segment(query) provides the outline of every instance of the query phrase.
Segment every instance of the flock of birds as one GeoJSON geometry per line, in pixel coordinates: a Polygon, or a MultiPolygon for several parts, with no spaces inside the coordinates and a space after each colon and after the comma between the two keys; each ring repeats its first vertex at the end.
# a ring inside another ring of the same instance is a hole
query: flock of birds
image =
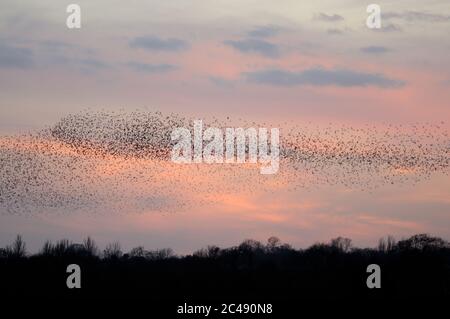
{"type": "Polygon", "coordinates": [[[225,194],[237,194],[244,192],[308,189],[325,185],[335,185],[353,189],[370,190],[388,184],[400,185],[419,182],[435,173],[448,175],[450,160],[450,139],[448,131],[441,125],[431,124],[368,126],[357,127],[340,125],[315,126],[308,124],[282,123],[284,125],[215,119],[204,120],[204,127],[279,127],[281,131],[280,170],[276,175],[260,175],[258,164],[176,164],[171,161],[171,131],[178,126],[192,129],[194,119],[172,114],[165,115],[159,112],[133,112],[86,111],[66,116],[53,126],[28,134],[0,137],[0,212],[24,214],[39,212],[65,212],[78,209],[101,212],[144,211],[176,211],[186,205],[194,206],[215,201],[225,194]]]}

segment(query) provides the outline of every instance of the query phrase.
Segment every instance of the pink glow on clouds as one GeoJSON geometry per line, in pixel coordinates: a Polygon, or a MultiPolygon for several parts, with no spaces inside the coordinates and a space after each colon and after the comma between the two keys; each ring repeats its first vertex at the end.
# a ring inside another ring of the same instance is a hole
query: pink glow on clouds
{"type": "MultiPolygon", "coordinates": [[[[410,203],[412,187],[400,188],[394,186],[387,189],[376,191],[376,196],[358,191],[337,187],[316,190],[305,188],[289,192],[289,185],[282,182],[273,183],[269,180],[262,189],[258,184],[250,188],[233,187],[233,183],[239,183],[239,179],[223,179],[223,173],[214,174],[212,170],[207,174],[195,166],[181,166],[138,160],[124,160],[119,157],[103,157],[96,167],[96,179],[105,181],[135,173],[140,177],[137,181],[130,180],[122,184],[123,191],[131,190],[130,197],[135,192],[151,195],[158,186],[158,193],[164,190],[164,185],[176,185],[177,195],[198,203],[184,208],[180,207],[173,212],[165,213],[158,211],[138,209],[131,199],[121,204],[121,211],[114,214],[107,214],[100,212],[93,212],[88,209],[66,214],[64,218],[60,215],[43,215],[38,217],[38,223],[44,223],[48,227],[59,227],[74,235],[74,240],[83,235],[95,235],[102,245],[112,238],[117,238],[131,246],[141,244],[140,239],[147,247],[175,247],[179,252],[188,253],[194,247],[215,243],[223,245],[231,245],[249,237],[264,240],[271,235],[275,235],[297,246],[303,246],[341,235],[353,238],[358,243],[374,243],[378,237],[390,234],[405,236],[420,232],[441,233],[440,225],[433,223],[432,219],[425,223],[413,215],[379,214],[383,209],[383,205],[390,205],[394,203],[410,203]],[[368,202],[364,205],[371,208],[359,208],[354,202],[356,198],[368,202]],[[150,242],[153,237],[158,237],[157,242],[150,242]],[[145,182],[154,179],[156,184],[145,182]],[[192,188],[193,184],[197,185],[196,191],[192,188]],[[200,190],[205,187],[205,193],[200,190]]],[[[430,180],[414,191],[414,203],[438,202],[448,197],[448,188],[440,187],[440,193],[429,191],[437,186],[439,181],[430,180]]],[[[41,152],[43,148],[64,151],[66,147],[61,147],[57,144],[47,144],[39,148],[32,149],[41,152]]],[[[92,184],[92,192],[101,193],[105,183],[92,184]]],[[[11,147],[10,143],[2,143],[2,147],[11,147]]],[[[74,156],[72,152],[66,150],[62,153],[74,156]]],[[[407,204],[407,211],[411,212],[411,207],[407,204]]],[[[448,185],[448,181],[443,180],[444,185],[448,185]]]]}

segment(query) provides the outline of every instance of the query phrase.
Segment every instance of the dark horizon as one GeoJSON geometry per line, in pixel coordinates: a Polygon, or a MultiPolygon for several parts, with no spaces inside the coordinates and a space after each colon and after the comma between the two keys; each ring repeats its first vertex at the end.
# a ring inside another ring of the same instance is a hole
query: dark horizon
{"type": "MultiPolygon", "coordinates": [[[[419,234],[398,242],[389,237],[382,240],[377,248],[353,248],[349,238],[336,238],[325,244],[317,244],[303,250],[296,250],[272,236],[265,245],[253,240],[246,240],[238,246],[223,249],[215,246],[209,246],[187,256],[177,256],[169,249],[147,251],[142,247],[137,247],[124,254],[118,244],[111,244],[102,253],[91,238],[87,238],[81,246],[63,240],[54,244],[46,243],[39,254],[27,255],[25,245],[19,235],[11,246],[0,250],[0,279],[2,283],[2,294],[8,298],[26,297],[55,298],[134,299],[169,300],[173,302],[199,300],[204,302],[251,301],[292,301],[302,299],[340,300],[347,298],[354,300],[380,300],[412,298],[433,298],[438,301],[450,297],[450,244],[442,238],[419,234]],[[370,275],[369,268],[372,264],[381,269],[381,289],[371,289],[366,281],[370,275]],[[69,287],[68,283],[73,264],[80,269],[79,287],[69,287]]],[[[166,307],[165,312],[173,311],[166,307]]]]}
{"type": "MultiPolygon", "coordinates": [[[[288,243],[284,243],[281,239],[276,236],[268,236],[266,243],[253,239],[243,239],[240,244],[228,247],[222,247],[215,245],[208,245],[205,247],[201,247],[189,253],[182,254],[178,253],[170,247],[162,247],[149,250],[145,250],[145,245],[139,245],[132,248],[127,252],[130,252],[138,248],[143,250],[149,252],[163,250],[167,250],[171,252],[169,257],[184,257],[194,255],[203,250],[211,247],[215,247],[222,250],[231,249],[238,247],[246,242],[250,242],[259,247],[269,246],[271,241],[276,241],[277,247],[282,247],[297,251],[304,251],[316,247],[332,246],[339,242],[346,242],[348,251],[365,249],[374,250],[380,250],[382,245],[386,245],[395,246],[399,243],[404,243],[425,240],[422,244],[426,244],[426,241],[442,244],[445,247],[450,245],[450,240],[426,233],[422,233],[409,236],[398,239],[392,235],[387,235],[380,238],[375,246],[367,247],[361,247],[355,246],[351,238],[340,236],[333,238],[326,242],[316,242],[306,247],[296,247],[288,243]]],[[[17,234],[13,242],[0,247],[0,255],[15,246],[18,242],[23,243],[23,250],[25,253],[22,257],[29,257],[41,255],[43,248],[49,248],[61,245],[66,248],[69,253],[74,246],[81,250],[86,246],[86,242],[95,246],[95,256],[102,258],[105,251],[113,247],[120,252],[121,256],[128,254],[122,251],[121,243],[118,241],[109,242],[102,250],[97,244],[94,237],[88,235],[80,242],[75,242],[67,238],[64,238],[56,241],[48,240],[44,241],[43,245],[37,251],[31,252],[28,250],[26,242],[21,234],[17,234]]]]}

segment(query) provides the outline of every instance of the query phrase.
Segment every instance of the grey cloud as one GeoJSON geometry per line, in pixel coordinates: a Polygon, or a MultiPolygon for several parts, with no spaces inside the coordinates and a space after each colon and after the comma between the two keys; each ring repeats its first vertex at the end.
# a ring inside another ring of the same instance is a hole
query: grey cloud
{"type": "Polygon", "coordinates": [[[450,22],[450,15],[446,15],[442,14],[425,12],[415,11],[406,11],[404,12],[387,12],[382,14],[382,17],[386,19],[402,19],[408,21],[416,21],[437,22],[450,22]]]}
{"type": "Polygon", "coordinates": [[[327,70],[320,68],[313,68],[298,72],[294,72],[277,69],[262,70],[243,74],[247,81],[253,83],[264,84],[283,87],[287,87],[299,85],[326,86],[333,85],[343,87],[358,87],[373,86],[385,88],[394,88],[403,86],[405,83],[402,81],[390,79],[381,74],[366,73],[343,69],[327,70]]]}
{"type": "Polygon", "coordinates": [[[364,47],[360,49],[362,52],[370,54],[381,54],[386,53],[390,51],[388,48],[381,46],[367,46],[369,47],[364,47]]]}
{"type": "Polygon", "coordinates": [[[229,46],[241,52],[246,53],[256,53],[266,57],[272,58],[276,58],[280,56],[280,54],[278,46],[266,41],[258,39],[246,39],[242,40],[236,40],[238,41],[231,40],[225,41],[224,44],[229,46]]]}
{"type": "Polygon", "coordinates": [[[188,43],[180,39],[175,38],[171,38],[163,39],[158,37],[152,36],[144,36],[140,37],[137,37],[130,41],[129,45],[133,48],[141,48],[146,50],[155,51],[180,51],[185,50],[189,47],[188,43]]]}
{"type": "Polygon", "coordinates": [[[48,40],[40,42],[39,43],[39,47],[44,50],[48,52],[55,53],[59,54],[68,52],[68,53],[72,54],[76,53],[77,54],[91,55],[95,54],[95,50],[91,48],[87,47],[84,47],[77,44],[74,44],[66,42],[53,40],[48,40]]]}
{"type": "Polygon", "coordinates": [[[70,49],[74,47],[73,45],[65,42],[52,40],[48,40],[40,43],[41,46],[47,49],[55,50],[70,49]]]}
{"type": "Polygon", "coordinates": [[[328,34],[335,35],[340,35],[344,33],[342,30],[334,28],[330,29],[328,29],[327,32],[328,34]]]}
{"type": "Polygon", "coordinates": [[[402,31],[402,29],[398,26],[394,24],[390,23],[389,24],[385,24],[383,23],[381,28],[379,29],[375,28],[371,30],[385,32],[393,32],[402,31]]]}
{"type": "Polygon", "coordinates": [[[139,72],[150,73],[163,73],[171,71],[177,68],[176,66],[169,64],[149,64],[137,62],[128,62],[126,65],[131,69],[139,72]]]}
{"type": "Polygon", "coordinates": [[[112,65],[108,63],[93,57],[79,58],[70,58],[66,56],[62,55],[52,55],[50,61],[42,61],[41,66],[45,67],[46,65],[55,66],[66,68],[70,68],[78,71],[84,74],[92,74],[92,73],[109,69],[113,69],[112,65]]]}
{"type": "Polygon", "coordinates": [[[111,67],[108,64],[101,61],[97,59],[89,58],[86,59],[84,59],[76,60],[75,62],[80,64],[81,66],[86,67],[97,69],[103,69],[111,67]]]}
{"type": "Polygon", "coordinates": [[[251,37],[261,38],[265,38],[277,35],[279,33],[280,29],[280,28],[273,26],[264,26],[253,29],[252,31],[248,32],[248,36],[251,37]]]}
{"type": "Polygon", "coordinates": [[[21,47],[12,46],[5,44],[0,43],[0,68],[19,68],[24,69],[32,67],[34,64],[33,57],[33,53],[30,49],[21,47]]]}
{"type": "Polygon", "coordinates": [[[92,74],[96,72],[112,69],[113,69],[113,66],[107,63],[102,61],[95,58],[82,58],[78,59],[67,59],[67,63],[64,65],[75,69],[81,73],[84,74],[92,74]]]}
{"type": "Polygon", "coordinates": [[[234,81],[225,79],[220,77],[210,76],[209,79],[211,82],[220,87],[225,88],[230,88],[234,87],[234,81]]]}
{"type": "MultiPolygon", "coordinates": [[[[391,32],[399,32],[403,31],[401,27],[396,24],[392,23],[386,23],[386,20],[383,20],[381,27],[381,28],[377,29],[379,28],[368,29],[374,32],[388,33],[391,32]]],[[[367,28],[368,27],[364,26],[365,30],[367,30],[367,28]]]]}
{"type": "Polygon", "coordinates": [[[25,69],[33,67],[43,68],[56,67],[65,67],[78,69],[84,73],[88,72],[92,72],[97,70],[111,68],[112,66],[106,62],[97,58],[91,54],[91,49],[64,42],[51,40],[53,41],[42,41],[34,42],[33,50],[20,46],[7,44],[3,41],[0,45],[0,68],[20,68],[25,69]]]}
{"type": "Polygon", "coordinates": [[[315,15],[314,19],[319,21],[330,22],[334,22],[343,21],[344,19],[341,15],[335,14],[331,14],[319,13],[315,15]]]}

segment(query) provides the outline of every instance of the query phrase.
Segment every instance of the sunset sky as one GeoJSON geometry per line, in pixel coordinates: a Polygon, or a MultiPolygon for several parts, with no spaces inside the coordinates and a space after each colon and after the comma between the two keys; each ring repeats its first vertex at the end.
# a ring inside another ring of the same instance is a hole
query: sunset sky
{"type": "MultiPolygon", "coordinates": [[[[450,2],[446,0],[417,0],[381,1],[382,29],[370,30],[366,25],[368,2],[357,0],[328,0],[312,1],[290,0],[186,0],[156,1],[78,0],[81,10],[82,29],[67,29],[66,6],[72,2],[0,0],[0,148],[12,148],[5,137],[40,130],[54,124],[66,115],[86,111],[157,111],[180,114],[193,118],[232,118],[263,122],[362,127],[367,124],[382,128],[388,125],[439,124],[442,130],[450,131],[450,2]]],[[[22,234],[30,251],[36,251],[47,240],[66,238],[78,242],[90,234],[102,246],[117,239],[126,250],[142,244],[148,249],[170,247],[178,253],[189,253],[206,245],[231,246],[249,237],[263,241],[274,235],[298,248],[339,236],[351,237],[356,245],[374,246],[380,237],[390,234],[399,239],[417,233],[429,233],[450,239],[450,180],[448,168],[416,183],[388,184],[370,190],[334,185],[308,185],[297,188],[283,175],[261,179],[238,173],[229,178],[222,172],[216,174],[202,173],[201,168],[179,168],[169,165],[147,172],[144,167],[153,167],[154,163],[123,163],[111,157],[96,166],[99,175],[118,176],[138,171],[153,178],[153,184],[128,180],[118,189],[124,200],[119,207],[86,207],[42,213],[10,214],[0,206],[0,247],[10,243],[18,232],[22,234]],[[161,197],[158,209],[133,200],[156,194],[161,197]],[[189,205],[177,205],[178,201],[187,201],[189,205]],[[193,189],[190,183],[203,186],[193,189]]],[[[92,186],[91,192],[110,194],[106,183],[92,186]]],[[[61,153],[65,146],[56,146],[61,153]]]]}

